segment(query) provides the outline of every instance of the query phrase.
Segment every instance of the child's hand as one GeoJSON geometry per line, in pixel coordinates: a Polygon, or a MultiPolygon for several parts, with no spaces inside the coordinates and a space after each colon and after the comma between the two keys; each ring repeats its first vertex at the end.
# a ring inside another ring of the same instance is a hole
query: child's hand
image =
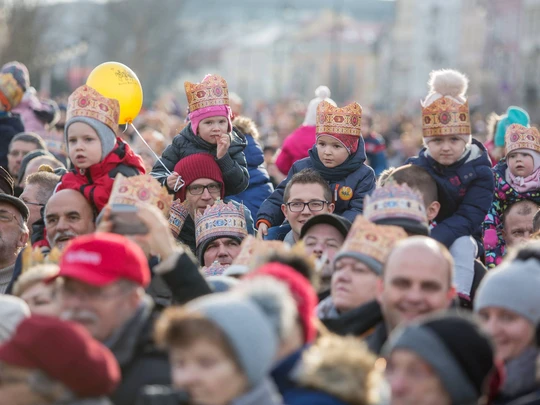
{"type": "Polygon", "coordinates": [[[166,182],[167,186],[170,190],[174,190],[179,174],[175,172],[172,172],[167,178],[166,182]]]}
{"type": "Polygon", "coordinates": [[[258,229],[257,238],[262,240],[264,236],[267,236],[268,232],[268,225],[264,223],[260,223],[258,229]]]}
{"type": "Polygon", "coordinates": [[[231,141],[230,137],[228,133],[224,133],[226,134],[221,135],[217,142],[217,152],[216,156],[218,160],[225,156],[226,152],[227,153],[230,146],[231,141]]]}

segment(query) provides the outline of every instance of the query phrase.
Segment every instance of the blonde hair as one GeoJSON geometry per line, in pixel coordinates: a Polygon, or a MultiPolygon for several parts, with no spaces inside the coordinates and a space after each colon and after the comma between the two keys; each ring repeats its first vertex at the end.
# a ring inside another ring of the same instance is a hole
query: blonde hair
{"type": "MultiPolygon", "coordinates": [[[[20,297],[26,290],[34,285],[48,280],[57,275],[59,271],[59,266],[52,264],[42,264],[31,267],[26,271],[24,271],[15,283],[13,287],[13,295],[20,297]]],[[[56,288],[60,285],[61,281],[60,279],[55,279],[52,285],[56,288]]]]}

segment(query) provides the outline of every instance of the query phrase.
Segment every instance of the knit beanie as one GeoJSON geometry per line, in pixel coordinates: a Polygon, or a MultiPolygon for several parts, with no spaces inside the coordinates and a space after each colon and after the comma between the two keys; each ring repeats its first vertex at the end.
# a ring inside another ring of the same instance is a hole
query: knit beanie
{"type": "Polygon", "coordinates": [[[513,106],[509,106],[506,112],[507,113],[502,116],[497,125],[494,137],[494,143],[496,147],[505,147],[505,135],[507,130],[510,125],[515,124],[519,124],[528,127],[530,124],[530,118],[528,113],[523,109],[519,107],[513,106]]]}
{"type": "Polygon", "coordinates": [[[514,312],[530,321],[535,327],[540,321],[540,271],[540,261],[532,258],[525,261],[521,260],[513,260],[504,262],[485,276],[477,290],[474,302],[474,311],[478,312],[484,308],[491,307],[499,307],[514,312]]]}
{"type": "Polygon", "coordinates": [[[540,169],[540,153],[536,151],[534,151],[530,149],[517,149],[512,151],[512,153],[520,153],[529,155],[533,158],[534,170],[532,171],[536,171],[539,167],[540,169]]]}
{"type": "Polygon", "coordinates": [[[116,144],[116,135],[114,131],[109,127],[103,123],[96,119],[88,117],[76,116],[66,122],[64,133],[65,140],[69,153],[68,130],[70,125],[76,122],[81,122],[86,124],[93,128],[100,140],[102,152],[101,160],[103,160],[114,148],[116,144]]]}
{"type": "Polygon", "coordinates": [[[189,310],[200,313],[213,322],[224,332],[235,353],[238,362],[252,387],[256,386],[264,380],[271,369],[278,346],[277,326],[272,324],[271,318],[265,313],[265,309],[260,307],[254,300],[229,293],[208,295],[191,301],[185,306],[189,310]]]}
{"type": "Polygon", "coordinates": [[[317,332],[313,315],[318,301],[317,296],[312,286],[307,279],[296,271],[291,267],[280,263],[273,262],[265,264],[249,275],[250,277],[254,277],[266,275],[273,277],[285,283],[288,287],[296,303],[298,312],[304,333],[304,343],[311,343],[315,340],[317,332]]]}
{"type": "Polygon", "coordinates": [[[317,108],[320,102],[324,100],[336,107],[337,105],[330,97],[331,93],[329,88],[326,86],[319,86],[315,91],[315,95],[316,97],[309,102],[303,124],[305,126],[316,126],[317,108]]]}
{"type": "Polygon", "coordinates": [[[188,117],[191,123],[192,130],[195,135],[198,135],[198,129],[199,123],[203,120],[207,118],[218,116],[222,116],[227,118],[228,124],[228,131],[230,132],[232,129],[232,123],[231,119],[232,113],[230,107],[227,105],[218,105],[199,109],[193,112],[189,113],[188,117]]]}
{"type": "Polygon", "coordinates": [[[221,199],[223,199],[225,192],[225,187],[222,173],[215,159],[212,155],[205,153],[197,153],[184,157],[174,166],[174,171],[179,174],[185,183],[183,187],[175,194],[175,198],[185,202],[187,187],[196,180],[203,178],[211,179],[221,184],[221,199]]]}
{"type": "Polygon", "coordinates": [[[24,319],[30,316],[30,310],[25,301],[17,297],[6,295],[0,295],[0,345],[11,338],[20,322],[24,319]]]}
{"type": "Polygon", "coordinates": [[[29,72],[26,66],[21,63],[16,61],[12,61],[7,63],[3,65],[0,71],[2,73],[11,73],[24,93],[30,86],[30,79],[29,72]]]}
{"type": "Polygon", "coordinates": [[[391,334],[383,350],[384,355],[388,356],[395,350],[401,349],[413,352],[429,365],[435,372],[452,400],[452,404],[474,404],[485,394],[484,390],[487,380],[494,369],[494,352],[490,339],[473,320],[464,317],[451,314],[445,314],[409,324],[397,330],[391,334]]]}

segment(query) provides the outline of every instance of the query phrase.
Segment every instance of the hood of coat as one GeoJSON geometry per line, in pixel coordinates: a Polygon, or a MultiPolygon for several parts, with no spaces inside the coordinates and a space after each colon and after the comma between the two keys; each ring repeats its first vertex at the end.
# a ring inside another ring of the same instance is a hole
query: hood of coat
{"type": "Polygon", "coordinates": [[[301,386],[325,392],[351,405],[366,405],[378,403],[378,393],[383,380],[382,375],[382,370],[376,366],[376,357],[370,352],[365,343],[356,338],[350,336],[344,337],[333,335],[328,335],[322,337],[312,346],[303,353],[302,360],[297,369],[295,378],[301,386]]]}

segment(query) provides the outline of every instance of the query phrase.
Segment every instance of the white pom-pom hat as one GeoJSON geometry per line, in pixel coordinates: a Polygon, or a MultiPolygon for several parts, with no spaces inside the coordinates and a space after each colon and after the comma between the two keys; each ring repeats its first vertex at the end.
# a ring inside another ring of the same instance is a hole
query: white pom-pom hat
{"type": "Polygon", "coordinates": [[[322,85],[315,90],[315,94],[316,98],[312,99],[309,104],[306,113],[303,125],[310,126],[315,126],[316,124],[317,108],[320,102],[324,100],[330,103],[335,107],[338,105],[330,98],[331,94],[330,89],[326,86],[322,85]]]}

